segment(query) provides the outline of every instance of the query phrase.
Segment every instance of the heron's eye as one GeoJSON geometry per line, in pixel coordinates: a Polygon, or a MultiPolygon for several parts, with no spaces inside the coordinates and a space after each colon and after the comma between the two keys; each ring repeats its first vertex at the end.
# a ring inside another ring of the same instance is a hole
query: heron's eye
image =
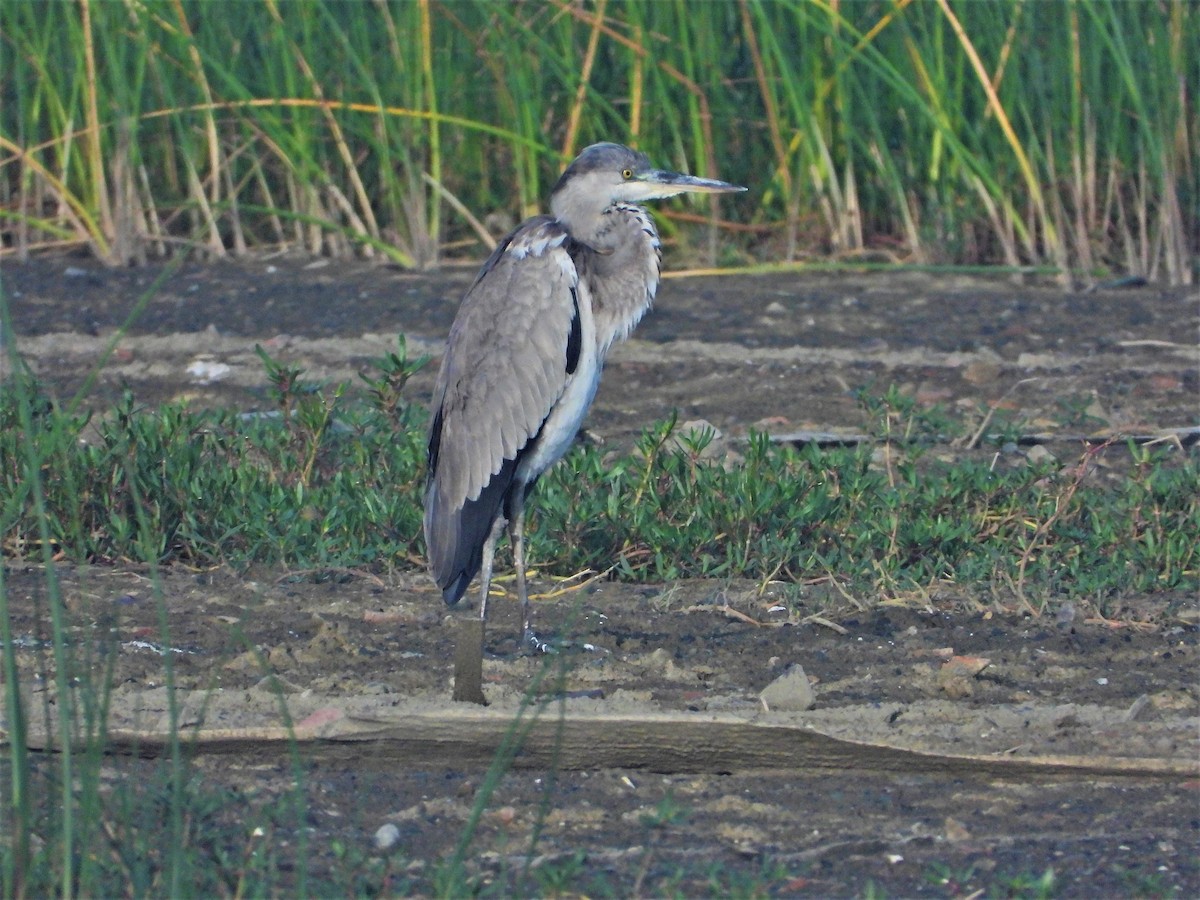
{"type": "Polygon", "coordinates": [[[633,176],[633,172],[630,168],[626,168],[622,170],[622,177],[626,180],[630,180],[633,176]]]}

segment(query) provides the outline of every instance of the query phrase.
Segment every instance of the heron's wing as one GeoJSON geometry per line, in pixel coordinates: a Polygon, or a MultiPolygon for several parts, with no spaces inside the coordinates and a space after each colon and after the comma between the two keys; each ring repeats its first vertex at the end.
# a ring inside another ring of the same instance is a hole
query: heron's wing
{"type": "Polygon", "coordinates": [[[579,351],[578,275],[567,249],[568,234],[559,224],[544,216],[524,224],[497,249],[465,297],[453,325],[434,394],[425,524],[431,567],[449,602],[454,602],[478,570],[480,553],[512,480],[520,452],[534,438],[566,386],[579,351]]]}

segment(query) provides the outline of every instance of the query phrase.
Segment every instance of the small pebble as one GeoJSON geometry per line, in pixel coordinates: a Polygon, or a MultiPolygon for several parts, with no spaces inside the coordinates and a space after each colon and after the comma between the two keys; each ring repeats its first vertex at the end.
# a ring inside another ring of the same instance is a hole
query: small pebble
{"type": "Polygon", "coordinates": [[[1037,444],[1030,447],[1025,451],[1025,455],[1028,461],[1033,464],[1046,463],[1052,463],[1057,461],[1056,457],[1042,445],[1037,444]]]}
{"type": "Polygon", "coordinates": [[[397,826],[391,823],[386,823],[377,830],[373,838],[373,842],[376,849],[380,851],[386,851],[391,849],[398,841],[400,836],[400,832],[397,826]]]}
{"type": "Polygon", "coordinates": [[[802,711],[811,709],[815,704],[815,697],[809,680],[801,665],[794,665],[764,688],[759,697],[766,710],[802,711]]]}
{"type": "Polygon", "coordinates": [[[186,368],[186,372],[194,383],[205,385],[220,381],[227,377],[234,370],[227,364],[213,360],[195,359],[186,368]]]}
{"type": "Polygon", "coordinates": [[[954,843],[958,843],[970,840],[971,836],[970,832],[966,826],[960,821],[952,817],[946,817],[944,824],[944,828],[946,840],[954,843]]]}
{"type": "Polygon", "coordinates": [[[954,656],[945,662],[938,671],[936,680],[940,689],[953,699],[963,699],[973,695],[975,688],[975,678],[991,663],[987,658],[964,656],[954,656]]]}

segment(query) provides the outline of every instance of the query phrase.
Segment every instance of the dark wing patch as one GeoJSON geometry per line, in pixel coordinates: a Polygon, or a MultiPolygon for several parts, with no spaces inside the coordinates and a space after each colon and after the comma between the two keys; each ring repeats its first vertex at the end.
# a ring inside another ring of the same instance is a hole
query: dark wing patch
{"type": "Polygon", "coordinates": [[[536,446],[545,424],[544,420],[536,434],[521,448],[513,459],[505,459],[500,470],[484,487],[478,499],[465,501],[458,518],[460,532],[455,557],[447,567],[449,574],[445,580],[439,579],[446,605],[454,605],[459,601],[481,568],[483,547],[502,510],[506,520],[512,521],[515,513],[514,501],[523,502],[538,480],[537,476],[527,483],[517,482],[515,476],[517,468],[524,456],[536,446]]]}
{"type": "Polygon", "coordinates": [[[459,538],[456,546],[457,554],[446,566],[448,577],[439,580],[445,602],[451,606],[459,601],[481,568],[483,547],[497,519],[502,505],[513,483],[514,476],[520,455],[518,459],[504,460],[499,472],[489,481],[477,499],[466,501],[458,516],[459,538]]]}
{"type": "Polygon", "coordinates": [[[436,473],[442,433],[443,411],[439,403],[430,428],[427,452],[427,480],[431,481],[436,473]]]}
{"type": "Polygon", "coordinates": [[[573,315],[566,348],[566,374],[573,374],[577,368],[582,347],[582,328],[577,287],[572,286],[570,290],[573,304],[573,315]]]}

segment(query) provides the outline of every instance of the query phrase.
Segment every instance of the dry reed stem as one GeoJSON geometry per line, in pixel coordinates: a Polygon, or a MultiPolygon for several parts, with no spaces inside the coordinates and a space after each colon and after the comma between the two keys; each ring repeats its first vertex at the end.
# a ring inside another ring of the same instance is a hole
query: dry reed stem
{"type": "Polygon", "coordinates": [[[594,15],[594,21],[590,31],[574,100],[568,115],[568,125],[561,152],[564,158],[572,158],[575,154],[580,124],[598,48],[601,31],[601,25],[604,21],[607,0],[598,0],[594,15]]]}
{"type": "Polygon", "coordinates": [[[43,179],[59,203],[63,213],[70,220],[80,239],[92,245],[99,259],[107,259],[108,252],[107,243],[99,227],[80,198],[68,189],[63,181],[50,172],[48,168],[34,157],[0,133],[0,148],[12,151],[15,158],[43,179]]]}
{"type": "MultiPolygon", "coordinates": [[[[354,220],[360,233],[379,239],[379,230],[371,202],[339,122],[333,114],[333,107],[324,103],[325,97],[319,80],[298,45],[289,41],[297,64],[318,101],[323,101],[317,107],[324,115],[325,121],[352,186],[360,213],[354,220]]],[[[265,0],[266,8],[279,26],[283,24],[275,0],[265,0]]]]}
{"type": "Polygon", "coordinates": [[[777,164],[775,175],[782,183],[787,194],[791,195],[793,189],[788,156],[784,146],[774,94],[769,88],[769,84],[756,32],[751,19],[748,0],[740,0],[739,4],[744,34],[753,65],[767,119],[768,132],[775,155],[777,164]]]}
{"type": "MultiPolygon", "coordinates": [[[[425,81],[425,99],[428,110],[435,114],[438,110],[436,83],[433,72],[432,29],[432,18],[429,0],[420,0],[422,70],[425,81]]],[[[428,252],[431,258],[426,259],[422,253],[421,263],[435,264],[438,256],[438,247],[441,231],[441,207],[435,200],[428,203],[428,215],[422,235],[428,244],[428,252]]],[[[439,119],[435,116],[427,120],[429,148],[429,175],[438,185],[443,182],[441,147],[439,119]]]]}
{"type": "Polygon", "coordinates": [[[101,260],[111,264],[111,249],[107,238],[113,234],[112,212],[109,203],[104,173],[103,156],[100,139],[98,104],[98,86],[90,0],[80,0],[81,24],[84,41],[84,65],[86,81],[86,101],[85,112],[87,124],[86,152],[89,170],[92,176],[91,191],[91,206],[98,214],[101,233],[93,236],[101,260]]]}
{"type": "MultiPolygon", "coordinates": [[[[699,154],[700,172],[708,177],[713,171],[710,151],[715,145],[713,137],[711,108],[707,96],[697,83],[673,65],[663,60],[656,60],[655,65],[687,91],[695,97],[699,108],[699,116],[704,145],[696,148],[699,154]]],[[[553,0],[554,5],[580,22],[597,27],[607,36],[636,55],[651,58],[649,50],[604,23],[602,19],[563,0],[553,0]]],[[[709,202],[716,204],[718,195],[714,194],[709,202]]]]}
{"type": "Polygon", "coordinates": [[[973,44],[959,20],[951,9],[947,0],[937,1],[965,53],[987,98],[988,106],[992,110],[1021,170],[1030,198],[1036,209],[1042,225],[1044,239],[1049,245],[1064,278],[1068,277],[1068,262],[1055,225],[1049,214],[1044,196],[1031,164],[994,87],[973,44]]]}

